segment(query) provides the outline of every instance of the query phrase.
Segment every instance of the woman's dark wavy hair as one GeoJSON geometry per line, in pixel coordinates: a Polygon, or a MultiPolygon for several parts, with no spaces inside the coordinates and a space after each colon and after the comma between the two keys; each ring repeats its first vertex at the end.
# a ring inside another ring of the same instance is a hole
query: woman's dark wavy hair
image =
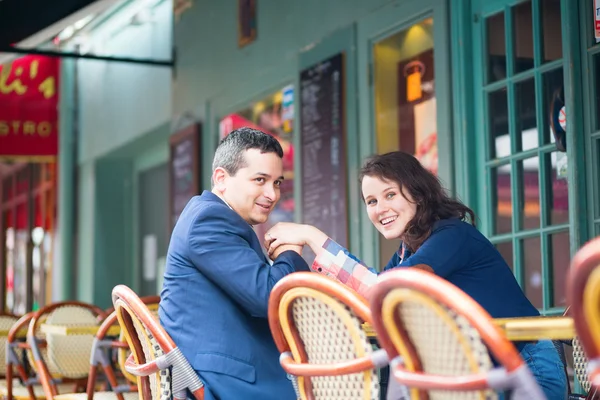
{"type": "Polygon", "coordinates": [[[452,218],[458,218],[475,225],[475,213],[460,201],[450,198],[436,176],[426,169],[422,165],[416,158],[405,152],[398,151],[374,156],[367,160],[361,169],[359,176],[359,180],[361,184],[365,176],[376,177],[380,179],[397,183],[403,196],[406,197],[404,189],[410,194],[417,206],[415,216],[409,222],[401,239],[411,251],[416,251],[429,236],[434,223],[438,220],[452,218]]]}

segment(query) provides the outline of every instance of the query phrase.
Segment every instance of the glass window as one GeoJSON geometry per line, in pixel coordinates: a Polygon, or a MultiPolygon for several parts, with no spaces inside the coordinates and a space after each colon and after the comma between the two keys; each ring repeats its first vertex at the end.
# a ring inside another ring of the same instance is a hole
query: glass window
{"type": "Polygon", "coordinates": [[[486,19],[487,51],[487,81],[490,83],[507,78],[506,77],[506,53],[505,30],[505,23],[504,12],[501,12],[486,19]]]}
{"type": "Polygon", "coordinates": [[[437,146],[436,103],[434,81],[433,18],[428,18],[404,30],[379,41],[374,46],[374,75],[375,123],[377,142],[377,152],[382,153],[399,150],[414,154],[428,169],[437,174],[438,163],[437,146]]]}
{"type": "Polygon", "coordinates": [[[516,265],[512,266],[528,297],[537,308],[564,306],[564,291],[558,290],[559,278],[564,276],[564,254],[569,255],[569,242],[568,183],[566,177],[566,153],[556,149],[564,143],[566,118],[562,62],[560,0],[519,1],[498,3],[497,12],[485,17],[485,47],[481,63],[486,79],[477,98],[486,130],[485,140],[481,140],[480,151],[485,152],[484,174],[486,187],[480,188],[487,210],[490,238],[505,258],[514,256],[516,265]],[[534,19],[539,16],[539,31],[534,32],[534,19]]]}
{"type": "MultiPolygon", "coordinates": [[[[416,156],[426,168],[437,175],[438,163],[436,105],[434,78],[434,57],[433,18],[428,18],[379,41],[373,46],[373,71],[376,147],[378,153],[401,150],[416,156]]],[[[399,241],[386,240],[380,235],[380,259],[382,264],[387,262],[399,246],[399,241]]]]}
{"type": "Polygon", "coordinates": [[[533,41],[532,18],[532,9],[531,2],[527,1],[519,4],[512,8],[513,21],[514,55],[514,72],[519,73],[533,68],[534,64],[533,41]]]}

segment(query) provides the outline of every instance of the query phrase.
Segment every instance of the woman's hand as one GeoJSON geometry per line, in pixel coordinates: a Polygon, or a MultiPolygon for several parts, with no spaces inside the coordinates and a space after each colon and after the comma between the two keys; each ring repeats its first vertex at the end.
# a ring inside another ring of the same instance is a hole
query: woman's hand
{"type": "Polygon", "coordinates": [[[265,234],[264,241],[264,245],[271,257],[277,248],[282,245],[291,245],[302,246],[309,245],[316,254],[328,238],[323,232],[313,226],[288,222],[280,222],[275,225],[265,234]]]}

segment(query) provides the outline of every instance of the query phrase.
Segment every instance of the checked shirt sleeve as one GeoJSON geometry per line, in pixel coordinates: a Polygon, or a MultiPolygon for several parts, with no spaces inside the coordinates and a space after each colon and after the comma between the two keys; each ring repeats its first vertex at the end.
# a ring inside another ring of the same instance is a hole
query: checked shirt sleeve
{"type": "Polygon", "coordinates": [[[363,264],[358,258],[353,255],[346,249],[329,238],[322,246],[324,251],[318,253],[311,267],[313,271],[323,274],[341,282],[360,294],[365,296],[370,287],[374,285],[377,281],[377,273],[363,264]]]}

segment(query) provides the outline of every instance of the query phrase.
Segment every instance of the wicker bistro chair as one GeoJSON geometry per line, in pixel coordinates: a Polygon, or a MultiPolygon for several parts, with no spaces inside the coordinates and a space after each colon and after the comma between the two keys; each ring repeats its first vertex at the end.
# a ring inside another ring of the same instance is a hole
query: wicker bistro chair
{"type": "Polygon", "coordinates": [[[577,336],[574,340],[574,361],[576,374],[584,390],[588,391],[588,398],[600,398],[600,393],[596,393],[600,387],[600,237],[592,240],[583,246],[575,255],[572,260],[567,281],[567,299],[570,306],[569,311],[574,321],[577,336]],[[580,344],[584,352],[576,350],[577,340],[580,344]],[[582,373],[585,367],[587,374],[582,373]]]}
{"type": "Polygon", "coordinates": [[[30,323],[27,335],[27,341],[32,351],[34,368],[42,384],[47,398],[51,399],[64,389],[58,387],[57,383],[73,383],[66,393],[74,392],[73,388],[84,388],[90,370],[90,355],[95,335],[86,333],[69,335],[54,333],[45,333],[41,331],[41,325],[58,326],[73,328],[99,325],[99,319],[105,319],[105,314],[103,310],[93,305],[74,301],[51,303],[37,311],[30,323]]]}
{"type": "Polygon", "coordinates": [[[0,339],[0,376],[6,377],[7,371],[7,362],[6,364],[7,355],[6,351],[8,339],[8,335],[10,330],[18,321],[20,317],[10,314],[0,314],[0,332],[1,330],[0,339]]]}
{"type": "Polygon", "coordinates": [[[31,378],[23,359],[19,357],[19,353],[30,348],[27,344],[18,334],[27,327],[33,317],[34,312],[30,312],[15,321],[9,329],[4,346],[4,375],[6,379],[0,387],[0,397],[11,400],[14,398],[19,399],[33,399],[43,397],[43,393],[40,386],[35,390],[35,384],[39,384],[35,378],[31,378]],[[14,373],[16,369],[17,377],[15,380],[14,373]]]}
{"type": "Polygon", "coordinates": [[[440,400],[453,399],[498,399],[497,390],[512,390],[512,399],[545,399],[544,395],[515,347],[494,324],[489,315],[480,305],[451,283],[429,272],[410,268],[385,273],[372,292],[371,305],[374,326],[381,345],[388,353],[391,359],[390,366],[391,373],[397,382],[410,388],[411,400],[424,399],[440,400]],[[494,368],[489,354],[488,348],[502,367],[494,368]]]}
{"type": "Polygon", "coordinates": [[[380,399],[380,384],[377,369],[388,364],[387,354],[381,350],[375,352],[361,326],[365,322],[371,322],[371,315],[365,300],[346,286],[325,276],[307,272],[297,272],[282,279],[276,284],[270,295],[268,315],[270,327],[274,340],[281,354],[280,362],[284,370],[293,377],[292,381],[299,398],[312,400],[351,399],[380,399]]]}
{"type": "Polygon", "coordinates": [[[131,289],[123,285],[118,285],[113,289],[112,296],[113,302],[121,328],[132,353],[125,362],[125,370],[137,377],[139,397],[144,400],[156,400],[185,399],[188,389],[197,400],[204,400],[204,385],[185,357],[164,329],[160,325],[149,309],[131,289]]]}
{"type": "MultiPolygon", "coordinates": [[[[101,324],[92,345],[87,383],[87,388],[85,393],[72,393],[53,395],[47,399],[60,400],[131,400],[138,399],[137,386],[128,384],[119,384],[116,373],[113,368],[112,355],[112,350],[116,349],[125,351],[128,347],[126,343],[108,337],[109,329],[118,323],[116,313],[112,312],[101,324]],[[97,387],[97,374],[99,366],[103,371],[108,383],[110,391],[96,391],[97,387]]],[[[45,374],[45,381],[53,381],[48,372],[47,367],[39,372],[45,374]]]]}

